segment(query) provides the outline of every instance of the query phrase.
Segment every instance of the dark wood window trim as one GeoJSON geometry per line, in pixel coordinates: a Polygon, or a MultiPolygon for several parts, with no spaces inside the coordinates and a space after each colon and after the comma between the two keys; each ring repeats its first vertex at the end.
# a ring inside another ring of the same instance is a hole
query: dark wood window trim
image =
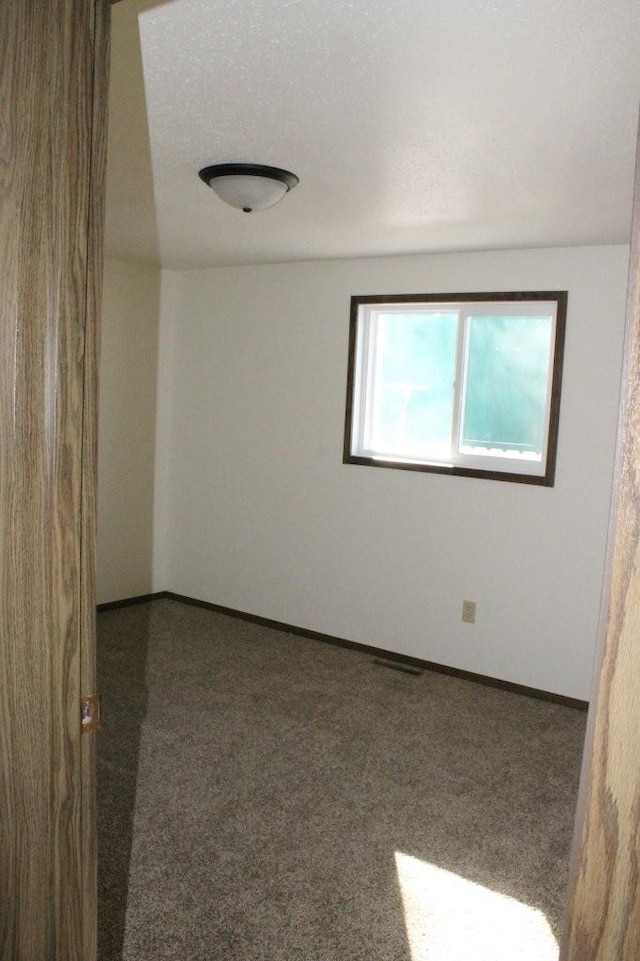
{"type": "Polygon", "coordinates": [[[558,437],[561,388],[568,293],[564,291],[518,291],[503,292],[368,295],[352,296],[351,300],[343,463],[350,464],[471,477],[545,486],[554,486],[558,437]],[[541,475],[528,474],[516,470],[512,472],[438,463],[416,463],[410,461],[368,457],[353,452],[353,432],[354,392],[356,388],[356,368],[359,309],[361,305],[444,304],[494,302],[519,302],[556,301],[557,307],[551,397],[547,438],[547,453],[545,474],[541,475]]]}

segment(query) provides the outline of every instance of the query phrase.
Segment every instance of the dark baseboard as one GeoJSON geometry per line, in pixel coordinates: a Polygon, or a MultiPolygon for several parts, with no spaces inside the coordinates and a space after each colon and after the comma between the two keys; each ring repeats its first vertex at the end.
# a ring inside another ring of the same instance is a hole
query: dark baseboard
{"type": "Polygon", "coordinates": [[[153,593],[127,598],[121,600],[99,604],[97,606],[98,613],[134,605],[141,604],[164,598],[168,596],[166,591],[162,591],[153,593]]]}
{"type": "Polygon", "coordinates": [[[409,665],[414,668],[431,671],[459,678],[508,692],[543,700],[584,711],[588,710],[589,702],[452,667],[319,632],[282,622],[168,591],[161,591],[97,605],[97,612],[101,612],[154,601],[165,598],[184,604],[211,610],[224,615],[288,633],[357,651],[400,664],[409,665]]]}
{"type": "Polygon", "coordinates": [[[199,607],[277,630],[368,654],[377,657],[383,656],[385,660],[455,677],[509,692],[555,703],[583,711],[588,710],[589,702],[502,680],[371,646],[278,621],[182,595],[170,591],[166,591],[138,599],[132,599],[121,604],[104,605],[112,607],[164,597],[180,603],[199,607]]]}

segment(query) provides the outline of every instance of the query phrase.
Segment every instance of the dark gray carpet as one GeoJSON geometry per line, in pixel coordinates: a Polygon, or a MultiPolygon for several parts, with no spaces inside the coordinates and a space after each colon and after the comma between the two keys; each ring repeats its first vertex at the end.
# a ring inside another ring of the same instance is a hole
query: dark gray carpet
{"type": "Polygon", "coordinates": [[[428,672],[415,676],[376,665],[371,656],[292,636],[194,607],[165,600],[99,614],[99,669],[105,726],[99,737],[100,960],[108,961],[394,961],[450,960],[407,928],[396,858],[409,855],[417,868],[429,864],[540,910],[556,934],[560,932],[585,720],[579,711],[428,672]]]}

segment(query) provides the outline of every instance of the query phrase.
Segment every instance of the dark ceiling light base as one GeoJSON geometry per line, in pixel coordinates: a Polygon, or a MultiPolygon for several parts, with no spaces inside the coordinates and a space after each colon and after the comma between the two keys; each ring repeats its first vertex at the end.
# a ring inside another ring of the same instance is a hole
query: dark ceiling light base
{"type": "Polygon", "coordinates": [[[298,184],[299,178],[289,171],[271,166],[248,163],[227,163],[208,166],[199,171],[199,176],[207,185],[211,187],[222,200],[234,207],[248,213],[257,210],[267,209],[280,201],[285,194],[298,184]]]}

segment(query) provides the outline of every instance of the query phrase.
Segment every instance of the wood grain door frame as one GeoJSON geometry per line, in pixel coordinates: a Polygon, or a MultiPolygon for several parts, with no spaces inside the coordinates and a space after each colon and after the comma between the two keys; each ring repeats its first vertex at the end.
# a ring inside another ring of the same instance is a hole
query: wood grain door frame
{"type": "Polygon", "coordinates": [[[621,401],[608,553],[604,581],[597,657],[582,770],[561,961],[636,961],[640,956],[640,134],[637,148],[621,401]]]}
{"type": "Polygon", "coordinates": [[[101,289],[109,24],[109,0],[2,0],[0,7],[0,99],[2,103],[0,191],[0,961],[92,961],[96,958],[95,735],[81,733],[80,697],[95,690],[95,544],[97,331],[101,289]]]}

